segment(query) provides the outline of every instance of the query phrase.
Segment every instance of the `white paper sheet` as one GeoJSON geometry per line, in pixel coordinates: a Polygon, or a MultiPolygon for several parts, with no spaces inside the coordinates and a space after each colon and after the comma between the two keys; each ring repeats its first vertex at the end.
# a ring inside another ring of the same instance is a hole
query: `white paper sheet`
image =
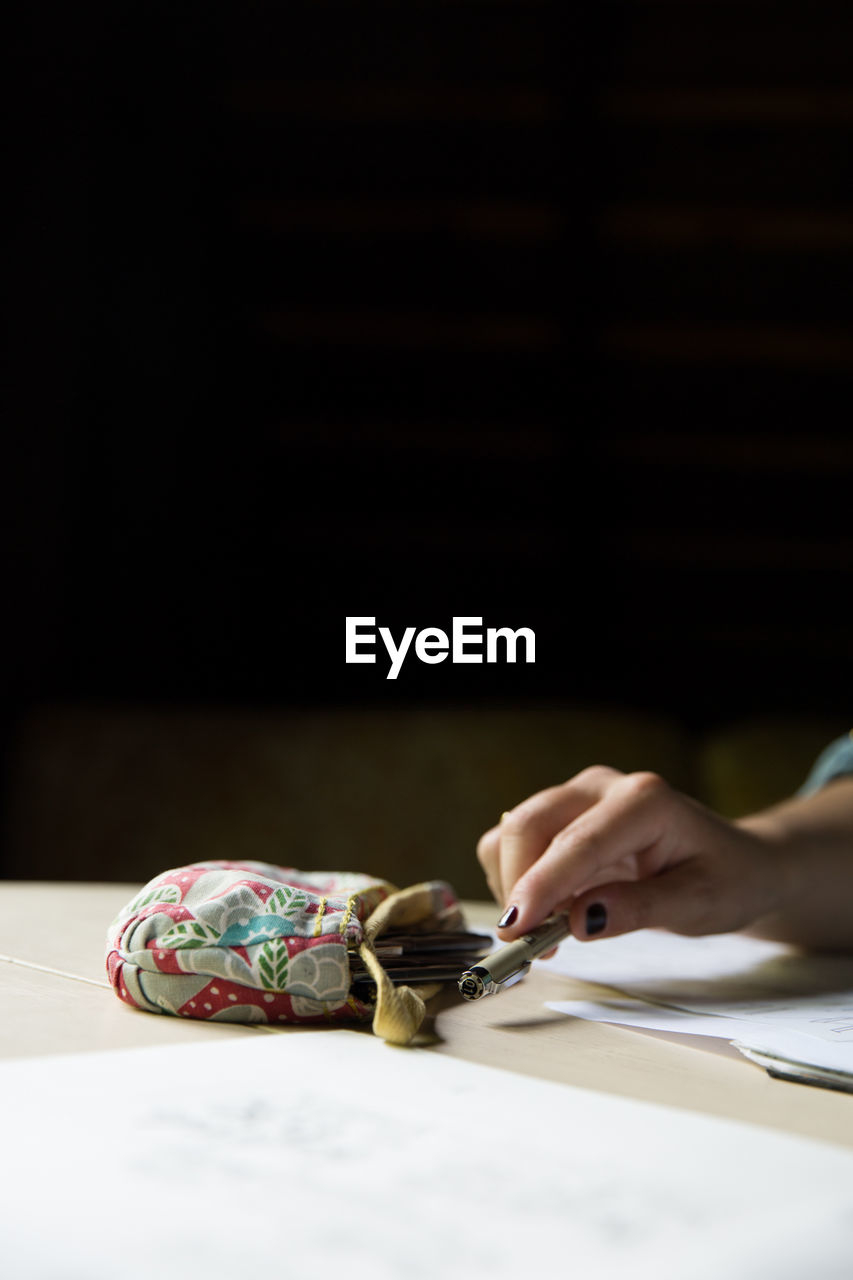
{"type": "MultiPolygon", "coordinates": [[[[753,1045],[764,1044],[768,1035],[779,1053],[790,1035],[789,1053],[807,1054],[798,1060],[822,1063],[853,1072],[853,957],[808,955],[782,945],[733,934],[689,939],[653,929],[584,944],[572,939],[562,943],[556,956],[541,963],[553,971],[615,987],[633,996],[685,1009],[698,1016],[731,1020],[730,1033],[720,1029],[718,1034],[753,1045]],[[823,1048],[808,1043],[812,1040],[823,1041],[823,1048]]],[[[684,1023],[686,1033],[715,1034],[712,1030],[702,1032],[684,1023]]]]}
{"type": "Polygon", "coordinates": [[[804,1274],[847,1280],[853,1245],[853,1152],[752,1127],[530,1079],[423,1051],[395,1050],[361,1033],[336,1030],[262,1035],[233,1042],[17,1061],[0,1065],[0,1114],[6,1182],[0,1206],[0,1253],[5,1273],[20,1280],[179,1280],[333,1273],[373,1280],[466,1280],[581,1271],[605,1280],[659,1280],[685,1276],[693,1280],[800,1280],[804,1274]]]}
{"type": "Polygon", "coordinates": [[[536,962],[555,972],[624,989],[632,988],[651,998],[659,991],[676,992],[685,998],[701,998],[713,983],[715,991],[728,980],[737,984],[735,990],[742,991],[747,975],[753,991],[756,983],[765,995],[768,981],[776,972],[780,977],[791,959],[800,960],[799,954],[783,944],[732,934],[688,938],[651,928],[612,938],[581,942],[572,937],[561,943],[554,958],[536,962]]]}
{"type": "Polygon", "coordinates": [[[548,1002],[547,1007],[557,1012],[586,1020],[687,1035],[696,1035],[733,1040],[743,1034],[743,1025],[739,1020],[692,1013],[685,1010],[673,1009],[632,1000],[615,999],[604,1001],[572,1001],[548,1002]]]}
{"type": "Polygon", "coordinates": [[[850,1044],[834,1044],[797,1031],[783,1025],[693,1012],[629,1000],[615,998],[604,1001],[582,1001],[548,1002],[547,1007],[557,1012],[586,1020],[692,1036],[696,1035],[727,1040],[742,1050],[751,1049],[784,1061],[848,1074],[853,1070],[850,1044]]]}

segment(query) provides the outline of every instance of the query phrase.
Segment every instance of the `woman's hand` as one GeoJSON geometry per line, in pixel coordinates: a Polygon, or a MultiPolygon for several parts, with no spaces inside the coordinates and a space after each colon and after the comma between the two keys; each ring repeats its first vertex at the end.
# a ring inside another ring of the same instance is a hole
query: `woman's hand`
{"type": "Polygon", "coordinates": [[[505,940],[521,935],[556,910],[569,910],[573,935],[582,940],[612,936],[647,927],[662,927],[688,936],[742,929],[769,913],[777,912],[795,890],[791,860],[782,857],[776,841],[743,825],[727,821],[671,787],[655,773],[626,773],[596,765],[561,785],[539,792],[503,815],[501,823],[483,835],[476,849],[491,891],[504,910],[499,927],[505,940]]]}

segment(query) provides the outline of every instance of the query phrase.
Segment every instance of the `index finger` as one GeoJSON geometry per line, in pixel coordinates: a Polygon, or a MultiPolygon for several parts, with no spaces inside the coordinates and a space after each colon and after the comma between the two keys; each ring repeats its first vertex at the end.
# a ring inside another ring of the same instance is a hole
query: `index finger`
{"type": "Polygon", "coordinates": [[[517,935],[541,922],[557,905],[564,906],[585,886],[607,880],[607,871],[628,859],[645,853],[661,841],[673,812],[670,800],[673,794],[664,781],[653,774],[623,775],[595,804],[558,832],[540,858],[525,871],[511,889],[511,897],[518,910],[511,927],[513,935],[517,935]]]}
{"type": "Polygon", "coordinates": [[[535,794],[504,815],[499,830],[499,855],[495,878],[500,890],[500,901],[505,904],[519,879],[541,858],[559,832],[598,801],[622,774],[605,766],[592,766],[567,782],[535,794]]]}

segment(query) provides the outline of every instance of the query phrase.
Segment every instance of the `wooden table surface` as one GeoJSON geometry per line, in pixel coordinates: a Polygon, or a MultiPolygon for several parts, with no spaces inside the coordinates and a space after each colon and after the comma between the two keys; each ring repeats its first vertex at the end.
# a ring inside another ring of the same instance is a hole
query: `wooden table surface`
{"type": "MultiPolygon", "coordinates": [[[[771,1079],[726,1043],[705,1037],[686,1037],[580,1021],[547,1010],[545,1001],[595,998],[604,989],[535,968],[525,980],[498,996],[466,1004],[452,990],[434,1000],[427,1026],[429,1045],[414,1052],[440,1053],[578,1087],[751,1122],[777,1130],[812,1137],[853,1148],[853,1096],[771,1079]]],[[[0,886],[0,1058],[105,1050],[222,1039],[263,1033],[258,1027],[196,1022],[132,1010],[114,997],[103,970],[106,926],[139,886],[116,884],[62,884],[7,882],[0,886]]],[[[483,926],[494,923],[495,904],[466,903],[470,923],[483,926]]],[[[275,1034],[312,1034],[309,1028],[275,1028],[275,1034]]]]}

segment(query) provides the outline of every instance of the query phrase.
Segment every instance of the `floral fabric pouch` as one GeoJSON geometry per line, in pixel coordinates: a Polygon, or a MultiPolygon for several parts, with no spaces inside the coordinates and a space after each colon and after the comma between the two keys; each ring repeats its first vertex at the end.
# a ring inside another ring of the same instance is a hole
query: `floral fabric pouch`
{"type": "Polygon", "coordinates": [[[108,929],[106,966],[110,981],[119,998],[137,1009],[192,1018],[234,1022],[298,1023],[373,1021],[373,1030],[389,1041],[406,1044],[420,1025],[429,991],[391,983],[376,955],[376,939],[387,930],[457,931],[464,922],[452,888],[437,880],[399,891],[389,882],[358,873],[305,872],[258,862],[209,861],[165,871],[146,885],[119,913],[108,929]],[[353,970],[371,980],[354,987],[353,970]]]}

